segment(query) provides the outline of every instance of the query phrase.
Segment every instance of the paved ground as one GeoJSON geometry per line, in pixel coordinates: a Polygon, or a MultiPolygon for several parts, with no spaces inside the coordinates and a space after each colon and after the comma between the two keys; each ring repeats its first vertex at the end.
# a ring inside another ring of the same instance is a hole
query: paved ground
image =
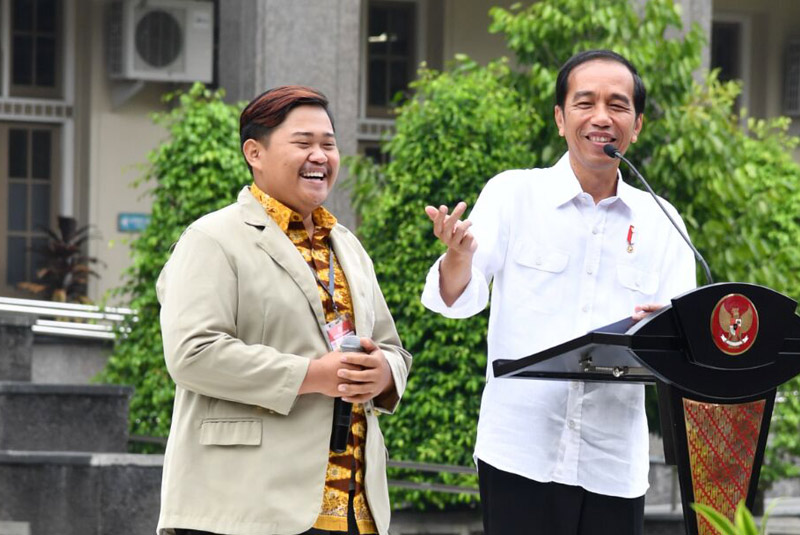
{"type": "Polygon", "coordinates": [[[767,535],[793,535],[800,534],[800,497],[783,497],[768,499],[765,505],[769,513],[767,521],[767,535]]]}

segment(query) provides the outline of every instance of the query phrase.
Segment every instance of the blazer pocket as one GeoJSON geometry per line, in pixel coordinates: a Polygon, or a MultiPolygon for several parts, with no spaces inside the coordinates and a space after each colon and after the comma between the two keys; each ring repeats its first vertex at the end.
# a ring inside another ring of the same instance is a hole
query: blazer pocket
{"type": "Polygon", "coordinates": [[[205,445],[228,446],[260,446],[262,441],[262,423],[261,419],[237,418],[211,418],[202,420],[200,432],[200,444],[205,445]]]}
{"type": "Polygon", "coordinates": [[[631,290],[647,295],[653,295],[658,291],[659,285],[659,277],[658,273],[650,271],[646,271],[627,264],[618,264],[617,270],[618,280],[622,286],[631,290]]]}

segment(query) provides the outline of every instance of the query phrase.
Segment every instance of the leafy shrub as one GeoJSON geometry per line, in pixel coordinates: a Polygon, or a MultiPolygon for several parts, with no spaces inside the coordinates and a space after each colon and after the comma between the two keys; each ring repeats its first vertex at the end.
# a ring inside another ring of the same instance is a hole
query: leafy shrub
{"type": "MultiPolygon", "coordinates": [[[[425,311],[419,301],[426,271],[442,250],[432,235],[423,206],[474,202],[487,179],[506,168],[550,166],[566,149],[553,124],[553,89],[558,68],[573,53],[590,48],[613,48],[638,66],[649,92],[645,128],[629,154],[646,173],[658,191],[680,209],[696,245],[708,259],[716,279],[761,283],[794,297],[800,296],[800,253],[797,249],[800,170],[790,156],[798,140],[788,135],[786,119],[760,121],[733,112],[738,86],[719,83],[712,73],[697,83],[704,37],[697,27],[682,33],[680,13],[670,0],[650,0],[639,15],[631,3],[614,0],[543,0],[526,8],[492,9],[492,31],[504,33],[518,66],[501,59],[483,67],[460,55],[445,73],[423,69],[413,87],[417,94],[399,107],[395,137],[384,145],[392,161],[379,168],[362,159],[350,159],[354,200],[363,223],[358,230],[376,265],[381,284],[405,344],[416,357],[407,392],[397,414],[382,423],[394,459],[470,465],[485,364],[486,313],[467,320],[449,320],[425,311]]],[[[240,156],[236,133],[238,108],[222,103],[221,95],[196,86],[176,99],[176,108],[155,118],[169,130],[170,138],[150,155],[150,167],[139,184],[152,184],[153,208],[151,224],[132,245],[133,262],[121,293],[128,293],[140,319],[129,336],[120,340],[101,380],[136,386],[131,408],[133,434],[165,436],[169,427],[173,387],[164,369],[154,284],[171,246],[191,220],[230,201],[250,178],[240,156]]],[[[786,385],[773,422],[773,435],[761,479],[765,484],[797,470],[790,457],[800,453],[800,404],[797,380],[786,385]]],[[[475,495],[457,495],[393,489],[395,504],[422,507],[473,506],[475,495]]],[[[459,474],[423,475],[405,472],[404,479],[473,486],[475,477],[459,474]]]]}
{"type": "Polygon", "coordinates": [[[705,521],[717,532],[722,535],[767,535],[766,525],[768,520],[768,514],[765,514],[760,527],[757,525],[753,516],[742,501],[737,506],[734,515],[733,521],[718,511],[707,505],[693,502],[692,507],[696,512],[699,518],[705,521]]]}
{"type": "MultiPolygon", "coordinates": [[[[486,314],[464,321],[450,320],[428,313],[419,301],[427,269],[441,251],[433,241],[424,208],[427,203],[452,205],[461,199],[473,204],[486,179],[509,165],[524,166],[530,161],[531,139],[541,129],[543,121],[508,82],[511,73],[504,60],[483,68],[465,59],[445,74],[422,69],[419,80],[412,84],[417,96],[404,105],[396,120],[396,135],[385,146],[393,159],[380,173],[363,161],[350,169],[356,174],[356,201],[364,221],[358,231],[374,260],[382,288],[405,345],[414,349],[415,361],[403,402],[394,416],[381,422],[393,458],[424,462],[444,462],[460,465],[469,465],[486,360],[485,353],[486,314]]],[[[475,484],[475,477],[461,474],[441,474],[436,481],[446,484],[475,484]]],[[[404,491],[397,497],[403,501],[420,502],[420,491],[404,491]]],[[[427,499],[441,507],[454,496],[428,494],[427,499]]],[[[418,474],[403,474],[405,480],[429,480],[418,474]]],[[[456,501],[471,501],[467,495],[457,497],[456,501]]]]}
{"type": "Polygon", "coordinates": [[[154,122],[165,127],[170,136],[148,155],[150,165],[146,172],[133,186],[146,186],[153,201],[151,219],[147,227],[131,244],[132,265],[124,272],[125,284],[118,290],[119,294],[130,298],[129,306],[137,311],[138,321],[122,325],[131,329],[128,335],[119,337],[107,367],[98,377],[98,381],[135,386],[136,391],[130,405],[131,435],[166,436],[170,425],[174,386],[165,368],[159,320],[159,307],[155,290],[155,282],[169,255],[171,247],[190,223],[204,214],[231,203],[241,187],[250,181],[250,175],[242,159],[237,134],[240,108],[224,103],[222,91],[213,92],[196,83],[188,92],[167,95],[164,100],[174,105],[170,111],[154,114],[154,122]]]}
{"type": "Polygon", "coordinates": [[[47,235],[47,242],[39,246],[34,246],[33,251],[43,264],[36,271],[36,280],[17,283],[19,288],[52,301],[80,303],[89,303],[87,289],[90,276],[100,277],[91,267],[94,263],[102,263],[99,259],[84,254],[84,245],[90,237],[91,226],[78,227],[76,218],[66,216],[58,216],[58,230],[43,227],[42,229],[47,235]]]}
{"type": "MultiPolygon", "coordinates": [[[[384,145],[391,162],[378,168],[358,159],[353,166],[357,205],[363,222],[358,231],[375,261],[380,281],[404,341],[416,359],[405,400],[396,416],[383,424],[392,458],[460,465],[470,464],[485,363],[486,315],[460,321],[447,320],[424,310],[418,301],[427,269],[443,250],[433,236],[423,208],[426,204],[453,204],[462,199],[472,204],[486,181],[503,168],[551,166],[567,148],[553,122],[555,78],[560,67],[573,53],[592,48],[611,48],[628,57],[639,70],[649,93],[643,133],[628,155],[643,168],[658,191],[682,212],[693,240],[708,260],[717,279],[761,283],[793,296],[800,294],[800,252],[797,247],[800,170],[790,156],[797,140],[787,135],[787,120],[758,121],[733,112],[738,85],[720,83],[713,72],[696,82],[705,38],[697,26],[683,32],[679,9],[669,0],[650,0],[639,14],[632,2],[611,0],[543,0],[527,7],[493,8],[491,30],[503,33],[519,64],[511,70],[503,60],[481,68],[462,56],[444,73],[423,70],[414,87],[417,95],[398,109],[396,136],[384,145]]],[[[790,397],[776,409],[776,432],[761,481],[767,483],[792,471],[787,454],[799,452],[797,397],[790,397]]],[[[395,503],[439,507],[473,503],[474,496],[394,490],[395,503]]],[[[452,474],[433,476],[399,474],[417,480],[462,484],[470,480],[452,474]]],[[[798,389],[795,381],[786,388],[798,389]]]]}

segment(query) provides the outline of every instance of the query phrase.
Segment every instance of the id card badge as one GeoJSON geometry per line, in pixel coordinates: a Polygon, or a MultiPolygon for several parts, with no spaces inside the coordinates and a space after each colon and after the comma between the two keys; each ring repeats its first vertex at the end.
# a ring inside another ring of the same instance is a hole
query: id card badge
{"type": "Polygon", "coordinates": [[[339,351],[343,338],[348,335],[355,335],[355,330],[354,325],[352,320],[347,314],[334,320],[326,324],[325,327],[329,342],[334,351],[339,351]]]}

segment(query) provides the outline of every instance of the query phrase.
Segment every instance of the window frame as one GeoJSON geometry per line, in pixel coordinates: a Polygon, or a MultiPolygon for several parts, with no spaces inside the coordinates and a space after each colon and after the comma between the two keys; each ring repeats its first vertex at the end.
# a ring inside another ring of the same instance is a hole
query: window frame
{"type": "Polygon", "coordinates": [[[369,60],[368,42],[369,32],[369,8],[371,4],[415,4],[414,35],[413,49],[411,57],[414,66],[410,80],[414,80],[417,68],[424,55],[427,44],[426,34],[427,30],[427,22],[428,0],[366,0],[361,3],[361,34],[360,75],[359,116],[363,119],[385,119],[391,117],[391,107],[369,106],[368,97],[369,82],[368,78],[369,60]]]}
{"type": "MultiPolygon", "coordinates": [[[[3,23],[2,29],[5,40],[3,44],[3,49],[9,52],[4,53],[3,80],[7,80],[7,90],[2,94],[14,97],[23,98],[61,99],[64,94],[65,78],[64,74],[66,53],[65,26],[66,21],[65,12],[67,8],[66,2],[62,0],[56,0],[57,7],[55,37],[56,47],[54,71],[55,82],[54,86],[22,85],[13,83],[13,58],[14,52],[13,39],[14,35],[13,20],[13,6],[14,0],[5,0],[2,19],[3,23]]],[[[35,55],[32,60],[33,75],[35,78],[35,55]]],[[[32,35],[37,36],[37,31],[34,27],[32,35]]]]}
{"type": "MultiPolygon", "coordinates": [[[[720,12],[712,14],[711,26],[710,30],[713,36],[713,26],[715,23],[736,24],[740,27],[739,40],[739,48],[740,52],[738,64],[741,84],[741,92],[739,96],[739,108],[750,110],[750,94],[752,81],[751,74],[752,32],[752,16],[744,13],[726,12],[720,12]]],[[[710,52],[709,48],[708,62],[710,66],[711,61],[710,52]]]]}
{"type": "MultiPolygon", "coordinates": [[[[47,182],[50,186],[50,212],[48,216],[48,228],[55,228],[63,184],[61,178],[63,174],[63,163],[61,157],[61,149],[64,134],[63,125],[48,123],[38,123],[14,121],[1,121],[0,126],[0,193],[0,251],[0,294],[13,297],[29,297],[31,295],[7,283],[7,271],[9,260],[8,237],[25,237],[29,247],[31,238],[43,238],[47,236],[45,232],[38,232],[32,226],[31,201],[28,197],[28,212],[26,216],[26,231],[10,231],[8,227],[8,213],[7,206],[11,181],[8,170],[9,166],[8,150],[9,132],[13,129],[24,129],[28,134],[28,175],[32,174],[30,169],[33,156],[31,148],[31,132],[37,130],[46,130],[52,133],[50,150],[51,154],[50,175],[47,182]]],[[[42,180],[26,176],[23,182],[30,185],[34,180],[42,180]]],[[[29,267],[27,255],[26,257],[26,278],[29,267]]]]}
{"type": "MultiPolygon", "coordinates": [[[[76,121],[75,117],[76,39],[77,0],[60,0],[60,11],[59,30],[61,37],[61,52],[59,56],[61,77],[61,89],[58,98],[45,98],[12,96],[10,92],[11,68],[11,0],[0,0],[0,123],[4,129],[11,125],[20,125],[26,128],[53,127],[59,132],[53,139],[55,153],[53,161],[58,167],[51,193],[51,227],[55,226],[57,215],[74,216],[76,207],[75,200],[75,135],[76,121]]],[[[6,285],[7,216],[3,207],[0,228],[0,295],[24,296],[16,289],[6,285]]],[[[7,191],[6,177],[8,173],[7,159],[0,155],[0,159],[5,167],[0,174],[0,187],[7,191]]],[[[1,141],[7,145],[7,136],[1,141]]]]}

